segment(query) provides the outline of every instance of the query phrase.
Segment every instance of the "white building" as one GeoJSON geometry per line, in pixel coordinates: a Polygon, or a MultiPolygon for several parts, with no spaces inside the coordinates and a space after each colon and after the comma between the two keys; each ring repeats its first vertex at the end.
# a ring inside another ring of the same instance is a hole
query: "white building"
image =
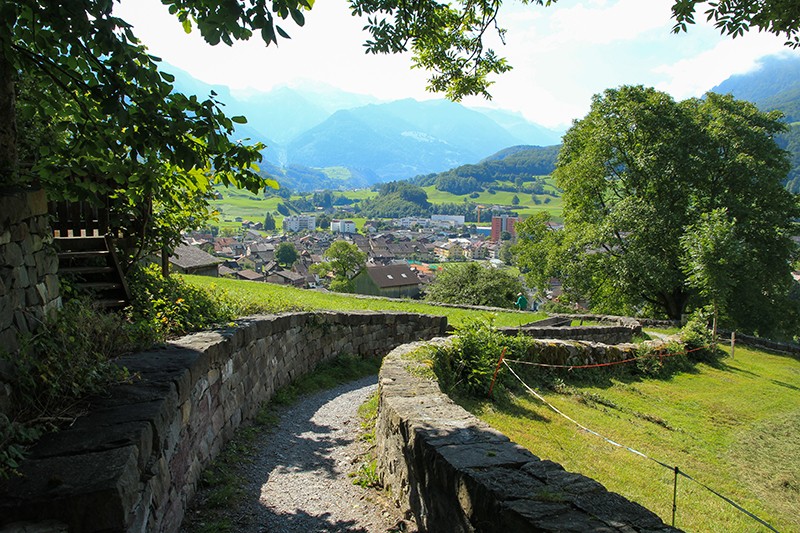
{"type": "Polygon", "coordinates": [[[300,215],[294,215],[292,216],[288,216],[283,219],[283,227],[285,231],[296,232],[303,230],[314,231],[316,227],[316,216],[300,215]]]}
{"type": "Polygon", "coordinates": [[[460,226],[465,224],[465,216],[461,215],[431,215],[431,221],[433,222],[446,223],[451,226],[460,226]]]}
{"type": "Polygon", "coordinates": [[[397,220],[396,223],[399,226],[405,228],[409,228],[417,225],[421,227],[428,227],[430,224],[430,219],[417,217],[404,217],[397,220]]]}
{"type": "Polygon", "coordinates": [[[331,232],[336,233],[351,234],[356,233],[356,226],[353,220],[338,219],[333,219],[330,226],[331,232]]]}

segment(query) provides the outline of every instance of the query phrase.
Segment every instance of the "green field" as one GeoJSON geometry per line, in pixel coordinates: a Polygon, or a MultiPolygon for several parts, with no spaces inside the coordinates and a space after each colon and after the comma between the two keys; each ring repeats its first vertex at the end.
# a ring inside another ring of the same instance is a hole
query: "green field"
{"type": "Polygon", "coordinates": [[[201,276],[181,276],[190,284],[200,287],[215,286],[225,291],[253,312],[261,309],[267,312],[278,312],[291,310],[378,311],[390,311],[420,313],[447,316],[449,325],[460,326],[465,320],[490,319],[498,326],[516,326],[546,317],[543,313],[507,311],[490,312],[432,305],[420,301],[378,298],[360,298],[345,294],[314,291],[266,283],[242,281],[224,278],[216,278],[201,276]]]}
{"type": "MultiPolygon", "coordinates": [[[[780,531],[800,531],[800,383],[800,360],[737,347],[734,359],[727,358],[717,365],[698,364],[694,372],[684,372],[667,379],[609,380],[593,386],[568,387],[561,392],[539,391],[555,407],[590,429],[682,471],[759,516],[780,531]]],[[[558,462],[570,471],[579,472],[604,484],[607,488],[641,504],[659,514],[666,523],[671,523],[674,472],[584,431],[527,394],[504,404],[467,401],[461,402],[472,412],[541,458],[558,462]]],[[[695,482],[679,475],[676,526],[687,531],[726,532],[768,530],[695,482]]]]}
{"type": "MultiPolygon", "coordinates": [[[[471,198],[467,195],[457,195],[447,192],[437,190],[434,185],[422,188],[427,192],[429,202],[433,204],[452,203],[463,203],[465,198],[470,202],[486,206],[499,205],[507,206],[520,214],[523,218],[539,212],[548,211],[556,221],[561,219],[563,204],[561,197],[552,197],[548,195],[537,195],[542,203],[535,205],[531,199],[531,195],[504,191],[497,191],[493,194],[484,191],[476,198],[471,198]],[[520,199],[520,205],[512,206],[512,200],[515,195],[520,199]],[[549,203],[544,203],[545,199],[550,199],[549,203]]],[[[486,218],[482,215],[481,222],[490,220],[487,213],[486,218]]],[[[545,188],[552,190],[552,186],[545,188]]]]}
{"type": "MultiPolygon", "coordinates": [[[[561,197],[554,197],[547,195],[538,195],[541,204],[534,204],[530,194],[525,194],[502,191],[498,191],[493,194],[483,191],[475,200],[467,195],[455,195],[451,193],[436,190],[434,186],[425,187],[429,202],[433,204],[452,203],[463,203],[465,198],[470,202],[489,207],[493,205],[502,205],[507,206],[517,212],[524,218],[536,213],[548,211],[556,222],[561,220],[563,206],[561,197]],[[520,198],[520,204],[512,207],[512,200],[515,194],[520,198]],[[543,203],[548,199],[550,203],[543,203]]],[[[282,215],[276,214],[277,205],[284,200],[279,197],[264,198],[263,194],[256,195],[246,191],[229,188],[220,187],[216,190],[222,194],[223,199],[210,201],[211,208],[220,212],[217,222],[211,223],[222,228],[238,229],[241,225],[234,220],[238,217],[255,222],[263,222],[265,215],[268,211],[273,213],[278,228],[281,228],[282,215]]],[[[364,200],[377,196],[377,192],[367,188],[334,193],[355,200],[364,200]]],[[[362,229],[366,218],[353,216],[348,218],[354,220],[358,229],[362,229]]],[[[550,179],[544,189],[555,191],[550,179]]],[[[487,211],[482,217],[483,224],[490,219],[487,211]]],[[[291,199],[298,199],[301,195],[293,195],[291,199]]],[[[335,169],[325,169],[335,173],[335,169]]]]}

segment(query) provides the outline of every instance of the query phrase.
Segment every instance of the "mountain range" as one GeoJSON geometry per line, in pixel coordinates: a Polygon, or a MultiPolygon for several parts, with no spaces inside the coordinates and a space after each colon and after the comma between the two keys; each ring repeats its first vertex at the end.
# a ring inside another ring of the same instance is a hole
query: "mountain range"
{"type": "MultiPolygon", "coordinates": [[[[222,85],[210,85],[175,67],[166,64],[163,69],[176,76],[175,87],[177,91],[204,97],[214,91],[228,114],[246,116],[249,123],[237,126],[237,135],[267,144],[261,170],[277,178],[283,186],[302,191],[324,188],[345,189],[442,172],[489,158],[501,159],[507,147],[548,146],[559,144],[562,133],[528,121],[520,113],[484,108],[471,108],[445,100],[418,101],[410,99],[382,102],[370,96],[345,92],[330,86],[310,82],[291,87],[283,86],[267,91],[237,91],[222,85]]],[[[732,76],[711,90],[754,102],[762,110],[778,109],[784,113],[789,130],[777,139],[780,145],[791,153],[792,168],[785,185],[794,192],[800,192],[800,56],[791,52],[763,58],[758,68],[748,73],[732,76]]]]}
{"type": "Polygon", "coordinates": [[[176,67],[165,65],[163,69],[175,75],[175,91],[206,97],[214,90],[228,115],[245,115],[249,123],[237,127],[237,135],[266,143],[268,147],[264,153],[267,164],[262,166],[286,185],[299,190],[309,190],[332,185],[342,188],[413,177],[420,174],[444,171],[459,165],[478,161],[506,147],[516,145],[557,145],[563,133],[530,122],[519,113],[482,108],[470,108],[442,99],[419,101],[411,99],[383,102],[369,96],[349,93],[322,84],[304,84],[294,87],[282,86],[269,91],[235,91],[225,86],[207,84],[176,67]],[[339,178],[332,178],[326,169],[337,166],[339,178]],[[351,179],[341,177],[341,169],[346,169],[351,179]],[[313,175],[320,179],[306,179],[313,175]]]}
{"type": "Polygon", "coordinates": [[[718,93],[731,93],[735,98],[753,101],[762,111],[779,110],[784,114],[788,130],[775,138],[778,144],[790,154],[791,168],[785,182],[787,189],[795,193],[800,193],[800,55],[788,53],[767,57],[762,60],[758,69],[745,74],[732,76],[711,90],[718,93]]]}

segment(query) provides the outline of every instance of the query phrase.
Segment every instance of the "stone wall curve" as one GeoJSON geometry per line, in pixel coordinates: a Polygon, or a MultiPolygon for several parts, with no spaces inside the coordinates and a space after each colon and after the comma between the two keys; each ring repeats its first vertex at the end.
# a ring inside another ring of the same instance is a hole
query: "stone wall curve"
{"type": "MultiPolygon", "coordinates": [[[[605,489],[600,483],[581,475],[565,471],[560,465],[539,458],[471,415],[441,392],[436,382],[419,376],[405,355],[429,343],[420,342],[396,348],[385,357],[379,376],[379,409],[376,429],[377,469],[382,482],[400,506],[413,511],[421,531],[474,532],[491,533],[557,531],[594,531],[657,532],[677,531],[663,523],[658,516],[641,506],[605,489]]],[[[450,341],[440,338],[430,342],[441,344],[450,341]]]]}
{"type": "Polygon", "coordinates": [[[448,323],[446,317],[402,313],[346,312],[309,312],[250,317],[238,321],[235,327],[197,333],[179,339],[163,348],[121,358],[120,363],[141,377],[133,383],[115,386],[107,397],[93,399],[90,413],[77,419],[71,427],[44,437],[35,445],[21,469],[23,476],[0,482],[0,531],[20,531],[13,523],[50,521],[51,528],[40,531],[100,532],[176,532],[203,468],[210,462],[241,424],[253,416],[261,403],[270,399],[276,391],[336,355],[383,356],[395,346],[444,334],[448,323]]]}

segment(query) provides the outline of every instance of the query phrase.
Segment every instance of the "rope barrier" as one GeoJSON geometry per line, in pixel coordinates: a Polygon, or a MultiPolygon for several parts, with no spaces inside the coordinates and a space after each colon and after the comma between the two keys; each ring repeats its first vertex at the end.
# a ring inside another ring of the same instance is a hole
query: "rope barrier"
{"type": "Polygon", "coordinates": [[[671,466],[663,462],[649,456],[635,449],[616,442],[581,424],[561,411],[549,402],[542,396],[524,382],[508,363],[517,361],[506,359],[501,361],[511,373],[523,386],[526,390],[541,402],[559,415],[568,420],[583,430],[602,439],[616,447],[624,449],[651,461],[675,473],[673,497],[673,510],[672,525],[675,526],[675,515],[677,506],[676,502],[677,494],[677,477],[680,475],[696,483],[728,503],[738,510],[742,512],[776,533],[781,533],[765,521],[728,498],[693,478],[681,470],[676,466],[671,466]]]}

